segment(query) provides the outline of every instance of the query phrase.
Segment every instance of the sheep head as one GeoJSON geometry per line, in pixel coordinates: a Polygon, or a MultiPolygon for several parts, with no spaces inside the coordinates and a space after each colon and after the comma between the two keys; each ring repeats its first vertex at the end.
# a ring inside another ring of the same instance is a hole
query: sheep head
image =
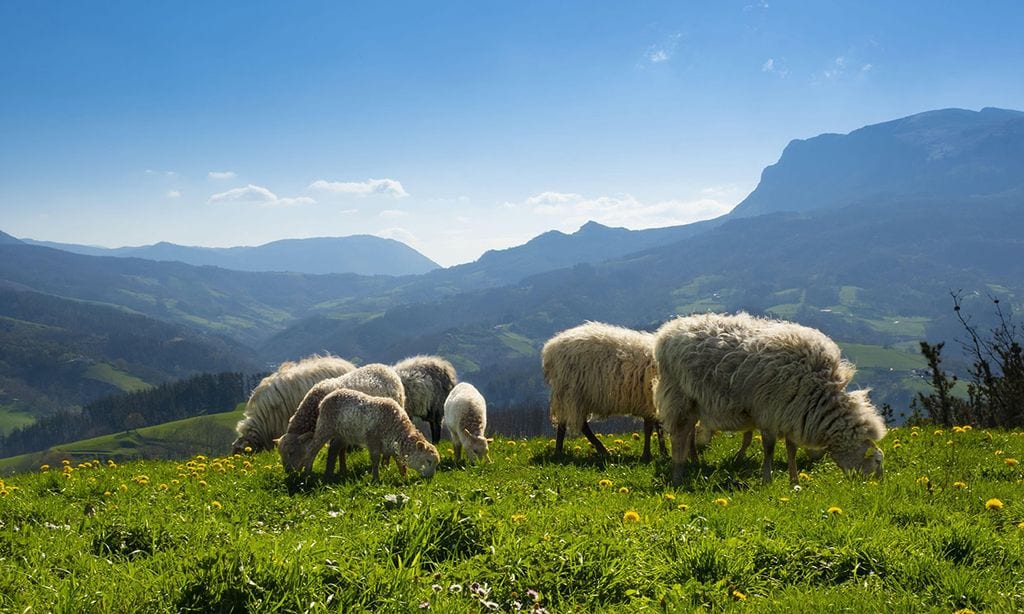
{"type": "Polygon", "coordinates": [[[467,455],[470,459],[482,459],[488,457],[489,442],[485,437],[473,435],[469,430],[464,428],[463,431],[467,438],[465,438],[467,455]]]}
{"type": "Polygon", "coordinates": [[[311,469],[313,459],[309,449],[314,433],[309,432],[300,434],[286,433],[276,441],[279,453],[285,470],[290,473],[311,469]]]}
{"type": "Polygon", "coordinates": [[[407,464],[420,473],[423,477],[428,478],[432,477],[440,460],[439,454],[434,446],[425,440],[421,439],[416,441],[415,445],[412,452],[408,457],[407,464]]]}

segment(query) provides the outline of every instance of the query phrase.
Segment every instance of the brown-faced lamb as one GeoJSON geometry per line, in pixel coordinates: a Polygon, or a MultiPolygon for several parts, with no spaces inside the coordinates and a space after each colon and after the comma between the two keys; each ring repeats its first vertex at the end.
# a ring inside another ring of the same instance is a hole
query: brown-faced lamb
{"type": "Polygon", "coordinates": [[[440,440],[442,419],[444,414],[444,402],[457,382],[456,371],[452,364],[440,356],[420,356],[407,358],[393,365],[404,385],[407,399],[405,408],[409,416],[424,420],[431,426],[431,441],[435,444],[440,440]]]}
{"type": "MultiPolygon", "coordinates": [[[[342,376],[321,381],[312,387],[302,400],[288,424],[287,431],[277,442],[283,465],[286,471],[291,472],[301,469],[308,445],[313,437],[322,402],[330,393],[342,389],[356,390],[372,396],[390,398],[402,406],[406,401],[403,384],[397,373],[389,366],[375,363],[357,369],[342,376]]],[[[332,442],[328,449],[326,473],[328,477],[332,475],[335,462],[343,450],[332,442]]]]}
{"type": "Polygon", "coordinates": [[[357,368],[351,363],[339,357],[314,355],[295,362],[283,362],[275,372],[265,378],[254,388],[246,405],[243,418],[235,427],[239,436],[232,444],[232,453],[253,452],[272,449],[274,440],[286,432],[289,420],[303,398],[313,385],[323,380],[343,375],[357,368]]]}
{"type": "Polygon", "coordinates": [[[485,436],[486,420],[486,400],[473,385],[464,382],[456,385],[446,399],[444,406],[444,424],[449,432],[453,443],[455,460],[460,460],[462,448],[465,447],[468,460],[489,458],[488,451],[488,441],[485,436]]]}
{"type": "Polygon", "coordinates": [[[764,452],[763,481],[770,482],[772,457],[777,436],[785,437],[790,478],[794,484],[797,478],[795,455],[797,446],[826,449],[844,471],[859,470],[866,475],[882,476],[882,454],[876,443],[886,434],[884,422],[869,400],[867,391],[845,391],[855,372],[853,365],[841,359],[839,347],[821,331],[789,322],[759,318],[743,313],[735,315],[708,314],[680,317],[666,323],[657,331],[654,351],[659,373],[655,396],[660,415],[672,437],[673,481],[680,483],[698,419],[708,430],[740,431],[761,430],[764,452]]]}
{"type": "Polygon", "coordinates": [[[662,454],[666,452],[653,400],[653,391],[657,375],[653,354],[654,334],[596,322],[587,322],[556,334],[543,346],[541,357],[544,378],[551,390],[550,403],[551,420],[556,429],[556,455],[562,455],[566,431],[582,432],[600,455],[608,455],[607,450],[591,430],[587,420],[618,415],[636,416],[644,420],[644,447],[641,459],[647,461],[651,459],[650,442],[653,431],[657,426],[662,454]]]}
{"type": "Polygon", "coordinates": [[[355,390],[341,389],[328,394],[320,404],[320,410],[313,436],[301,460],[301,466],[307,471],[311,471],[314,458],[321,447],[329,441],[340,450],[340,472],[343,477],[347,474],[345,447],[366,445],[370,455],[373,480],[379,480],[379,466],[382,459],[394,457],[402,475],[406,475],[406,467],[410,466],[426,478],[432,477],[439,462],[439,454],[414,425],[402,407],[394,399],[371,396],[355,390]]]}

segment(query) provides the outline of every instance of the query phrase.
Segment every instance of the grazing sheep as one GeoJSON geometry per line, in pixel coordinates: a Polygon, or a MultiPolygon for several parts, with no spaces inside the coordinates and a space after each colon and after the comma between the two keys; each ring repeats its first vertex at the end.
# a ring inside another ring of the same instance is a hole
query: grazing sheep
{"type": "Polygon", "coordinates": [[[254,389],[246,405],[243,419],[235,426],[239,436],[232,444],[232,453],[253,452],[272,449],[274,440],[286,432],[289,419],[309,389],[318,382],[353,371],[356,367],[348,361],[334,356],[313,355],[296,362],[285,362],[272,374],[264,378],[254,389]]]}
{"type": "Polygon", "coordinates": [[[466,448],[467,459],[488,458],[488,441],[484,435],[486,424],[486,400],[473,385],[463,382],[454,387],[444,403],[444,423],[450,434],[454,448],[455,460],[459,461],[462,449],[466,448]]]}
{"type": "Polygon", "coordinates": [[[313,460],[321,447],[330,440],[332,449],[336,447],[340,450],[340,473],[344,477],[347,473],[344,449],[348,446],[365,445],[369,450],[373,480],[379,480],[379,466],[382,458],[394,457],[402,475],[406,475],[406,467],[411,466],[425,478],[432,477],[439,462],[439,455],[435,447],[427,441],[411,421],[401,406],[394,399],[371,396],[355,390],[341,389],[328,394],[320,404],[320,411],[312,438],[301,459],[301,466],[311,472],[313,460]]]}
{"type": "Polygon", "coordinates": [[[419,418],[429,423],[431,431],[431,440],[435,445],[441,438],[441,423],[444,413],[444,402],[457,381],[456,371],[451,363],[439,356],[414,356],[395,363],[394,368],[401,378],[405,388],[407,399],[405,408],[409,416],[419,418]]]}
{"type": "Polygon", "coordinates": [[[653,388],[658,375],[653,357],[654,335],[598,322],[587,322],[561,332],[547,341],[542,350],[542,367],[545,380],[551,390],[550,415],[556,430],[556,455],[562,455],[566,431],[582,432],[600,455],[608,455],[607,451],[591,430],[587,420],[617,415],[629,415],[643,418],[645,435],[642,461],[651,460],[650,439],[655,428],[659,427],[659,440],[662,452],[666,453],[653,400],[653,388]]]}
{"type": "MultiPolygon", "coordinates": [[[[325,380],[318,383],[311,388],[302,400],[288,424],[287,431],[277,442],[278,448],[285,470],[291,472],[301,468],[307,445],[312,438],[320,412],[321,403],[330,393],[342,389],[356,390],[372,396],[392,399],[401,406],[406,402],[402,381],[391,367],[381,364],[370,364],[338,377],[325,380]]],[[[342,450],[332,442],[328,450],[326,473],[328,477],[332,475],[335,460],[342,450]]]]}
{"type": "Polygon", "coordinates": [[[845,471],[858,469],[865,474],[882,475],[882,454],[876,443],[886,434],[884,423],[864,391],[845,391],[855,372],[853,365],[841,359],[839,347],[820,331],[793,323],[757,318],[743,312],[736,315],[706,314],[675,318],[658,329],[654,352],[661,377],[656,386],[656,405],[671,435],[675,483],[680,483],[698,419],[707,430],[748,431],[755,428],[761,431],[764,450],[763,478],[766,483],[771,480],[771,463],[777,435],[785,437],[791,482],[796,482],[795,447],[825,448],[845,471]]]}

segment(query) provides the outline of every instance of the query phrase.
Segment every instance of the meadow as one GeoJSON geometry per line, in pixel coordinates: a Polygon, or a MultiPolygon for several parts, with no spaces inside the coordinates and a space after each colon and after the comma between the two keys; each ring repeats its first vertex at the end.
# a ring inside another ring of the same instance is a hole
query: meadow
{"type": "Polygon", "coordinates": [[[489,464],[456,465],[448,441],[441,443],[442,467],[431,481],[386,468],[379,483],[370,482],[366,451],[350,454],[348,481],[286,480],[276,453],[180,461],[69,460],[4,478],[0,486],[0,610],[69,612],[478,611],[822,611],[1009,612],[1024,608],[1024,465],[1024,433],[923,427],[893,429],[883,442],[886,476],[879,482],[847,477],[828,459],[812,463],[800,452],[801,477],[798,489],[787,484],[783,453],[775,459],[776,480],[766,487],[759,480],[760,452],[732,462],[739,437],[719,435],[680,488],[668,486],[669,460],[639,463],[640,442],[634,433],[601,435],[612,454],[606,462],[597,461],[584,439],[571,440],[569,459],[553,460],[551,438],[494,440],[489,464]]]}

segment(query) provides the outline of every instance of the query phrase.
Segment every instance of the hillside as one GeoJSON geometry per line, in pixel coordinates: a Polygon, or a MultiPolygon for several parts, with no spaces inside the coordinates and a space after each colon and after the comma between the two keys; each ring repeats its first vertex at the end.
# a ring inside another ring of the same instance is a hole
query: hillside
{"type": "Polygon", "coordinates": [[[248,349],[229,339],[200,332],[187,326],[170,324],[112,307],[69,300],[0,284],[0,411],[37,416],[71,406],[79,406],[106,395],[145,389],[157,384],[203,372],[260,370],[260,363],[248,349]]]}
{"type": "Polygon", "coordinates": [[[421,274],[440,267],[436,263],[403,243],[370,235],[353,235],[345,237],[325,237],[281,240],[258,246],[219,248],[185,246],[162,242],[153,245],[107,249],[93,246],[26,240],[25,243],[44,246],[85,255],[100,256],[132,257],[160,261],[174,261],[199,266],[215,266],[231,270],[265,272],[294,272],[312,274],[352,273],[362,275],[385,275],[396,276],[421,274]]]}
{"type": "Polygon", "coordinates": [[[794,140],[785,149],[777,163],[766,168],[756,189],[730,213],[730,217],[746,217],[781,211],[798,211],[898,199],[951,199],[1000,194],[1024,188],[1024,112],[986,107],[978,112],[960,109],[936,110],[862,128],[845,135],[825,134],[804,140],[794,140]]]}

